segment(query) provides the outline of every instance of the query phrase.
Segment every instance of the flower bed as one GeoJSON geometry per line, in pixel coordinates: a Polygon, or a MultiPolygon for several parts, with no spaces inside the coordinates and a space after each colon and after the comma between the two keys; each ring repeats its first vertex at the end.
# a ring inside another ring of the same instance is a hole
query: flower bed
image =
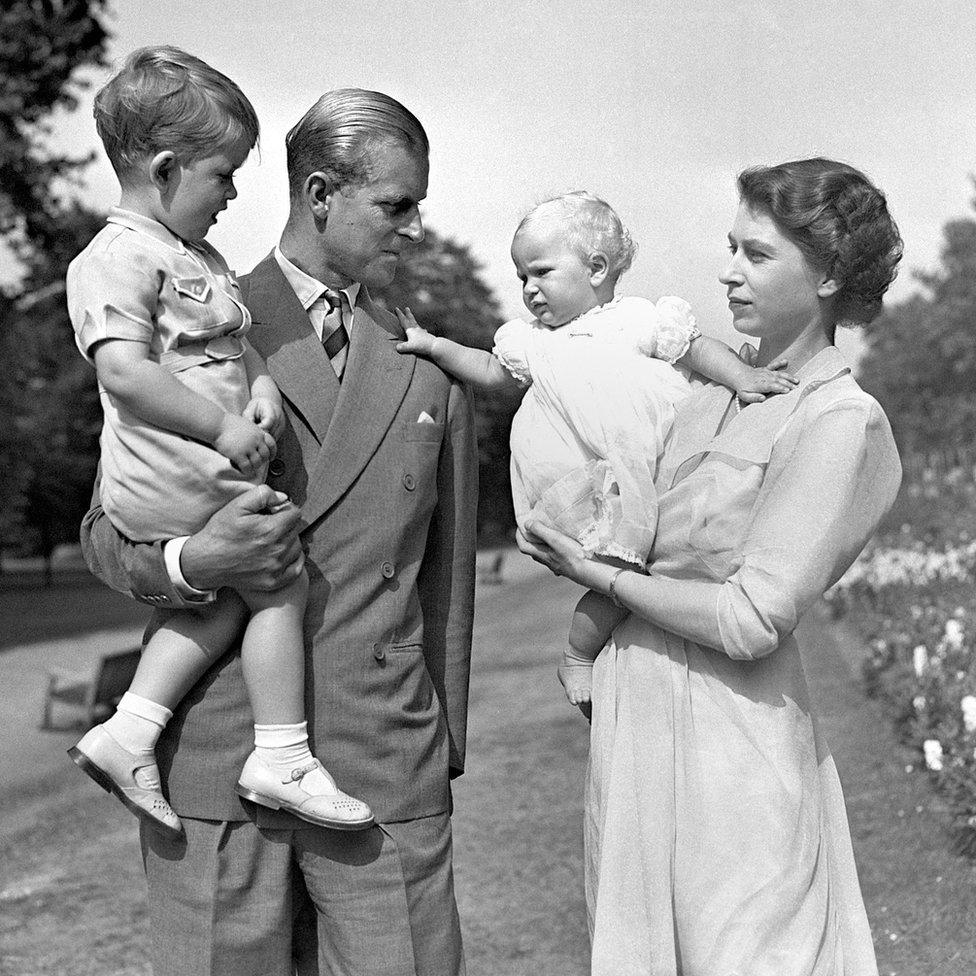
{"type": "Polygon", "coordinates": [[[976,590],[976,472],[956,469],[941,479],[928,472],[919,480],[905,486],[894,509],[874,541],[826,597],[835,615],[847,617],[871,648],[863,669],[868,692],[884,704],[904,741],[919,753],[919,767],[927,770],[947,799],[960,849],[976,857],[976,590]]]}

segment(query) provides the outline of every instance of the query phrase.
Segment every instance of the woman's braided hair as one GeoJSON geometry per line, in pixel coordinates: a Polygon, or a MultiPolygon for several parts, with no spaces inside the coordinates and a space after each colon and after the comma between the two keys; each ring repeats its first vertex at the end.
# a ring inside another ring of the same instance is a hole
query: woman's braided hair
{"type": "Polygon", "coordinates": [[[835,319],[837,324],[856,325],[872,321],[881,312],[883,295],[895,277],[904,246],[897,227],[888,211],[885,196],[863,173],[846,164],[823,158],[790,161],[773,167],[759,166],[742,171],[737,180],[742,202],[767,212],[785,236],[792,240],[815,266],[829,271],[840,286],[835,296],[835,319]]]}

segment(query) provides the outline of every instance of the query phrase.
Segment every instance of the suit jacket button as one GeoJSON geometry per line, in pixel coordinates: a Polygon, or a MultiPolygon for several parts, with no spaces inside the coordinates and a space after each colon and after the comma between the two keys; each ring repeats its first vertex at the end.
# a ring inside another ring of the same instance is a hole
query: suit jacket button
{"type": "Polygon", "coordinates": [[[285,466],[284,462],[276,458],[270,462],[268,470],[271,476],[279,476],[283,474],[285,470],[285,466]]]}
{"type": "Polygon", "coordinates": [[[403,477],[403,484],[405,488],[409,491],[413,491],[416,487],[416,483],[414,478],[412,474],[407,473],[403,477]]]}
{"type": "Polygon", "coordinates": [[[391,579],[395,574],[395,569],[394,564],[388,561],[384,561],[381,566],[381,574],[387,579],[391,579]]]}
{"type": "Polygon", "coordinates": [[[385,651],[382,645],[376,644],[374,646],[373,657],[378,661],[383,661],[385,658],[385,651]]]}

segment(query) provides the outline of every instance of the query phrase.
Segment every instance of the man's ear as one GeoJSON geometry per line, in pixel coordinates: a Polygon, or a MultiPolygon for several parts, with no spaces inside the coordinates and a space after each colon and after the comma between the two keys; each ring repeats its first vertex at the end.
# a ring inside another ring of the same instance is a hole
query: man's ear
{"type": "Polygon", "coordinates": [[[171,150],[164,150],[156,154],[149,163],[149,176],[152,183],[162,193],[171,187],[178,167],[178,163],[175,153],[171,150]]]}
{"type": "Polygon", "coordinates": [[[326,173],[319,171],[315,171],[306,178],[304,185],[304,195],[313,216],[318,220],[324,223],[327,219],[329,209],[334,191],[333,183],[326,173]]]}
{"type": "Polygon", "coordinates": [[[602,252],[592,252],[589,256],[587,262],[589,270],[589,278],[590,282],[593,287],[598,287],[603,284],[609,273],[609,261],[606,255],[602,252]]]}

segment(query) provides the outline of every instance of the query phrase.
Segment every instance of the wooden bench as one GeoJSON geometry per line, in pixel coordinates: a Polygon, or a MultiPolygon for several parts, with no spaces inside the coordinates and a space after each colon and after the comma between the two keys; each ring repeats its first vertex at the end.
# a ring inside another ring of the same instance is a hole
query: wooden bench
{"type": "Polygon", "coordinates": [[[46,692],[41,728],[50,730],[54,703],[59,703],[70,706],[81,711],[80,721],[87,730],[111,711],[128,688],[134,676],[141,654],[141,647],[136,647],[104,655],[97,662],[93,672],[86,674],[56,670],[48,670],[49,680],[46,692]]]}

